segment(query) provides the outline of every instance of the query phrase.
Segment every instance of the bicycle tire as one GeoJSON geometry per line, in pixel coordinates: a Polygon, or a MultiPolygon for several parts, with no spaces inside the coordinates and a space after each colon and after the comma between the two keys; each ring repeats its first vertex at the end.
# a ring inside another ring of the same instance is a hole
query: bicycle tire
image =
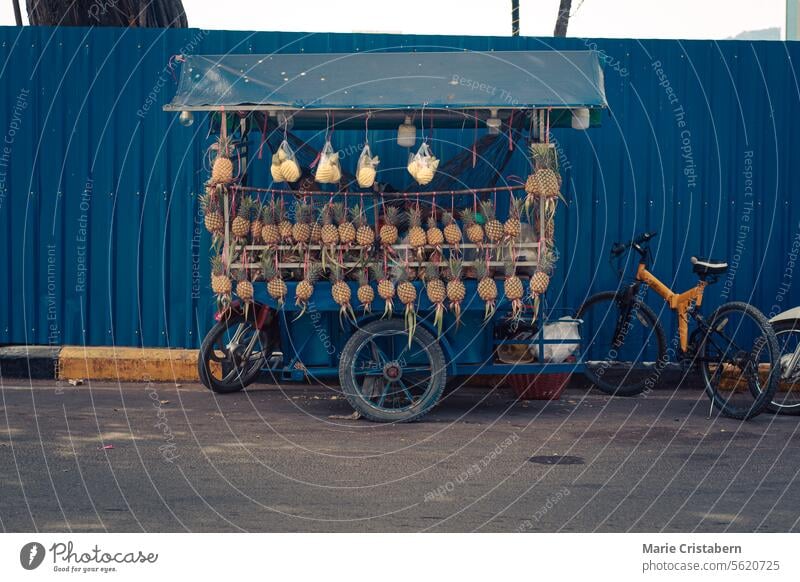
{"type": "MultiPolygon", "coordinates": [[[[775,331],[782,357],[784,350],[784,345],[781,336],[782,334],[795,332],[800,336],[800,320],[790,320],[788,321],[783,321],[772,324],[774,332],[775,331]]],[[[793,405],[781,404],[777,398],[774,398],[767,406],[768,410],[773,413],[788,416],[796,416],[800,415],[800,401],[793,405]]],[[[778,390],[780,390],[780,385],[781,381],[779,378],[778,383],[778,390]]]]}

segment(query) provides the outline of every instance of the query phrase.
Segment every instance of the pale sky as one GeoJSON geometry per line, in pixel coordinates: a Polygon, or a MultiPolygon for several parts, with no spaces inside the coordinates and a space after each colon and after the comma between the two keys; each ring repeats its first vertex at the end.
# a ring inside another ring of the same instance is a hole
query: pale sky
{"type": "MultiPolygon", "coordinates": [[[[191,27],[211,29],[328,32],[393,32],[427,34],[510,35],[510,0],[253,0],[183,0],[191,27]]],[[[573,0],[573,13],[568,32],[571,37],[609,37],[723,39],[744,31],[775,27],[785,28],[785,0],[573,0]]],[[[551,36],[559,0],[521,0],[521,34],[528,36],[551,36]]],[[[0,24],[14,25],[11,0],[0,2],[0,24]]]]}

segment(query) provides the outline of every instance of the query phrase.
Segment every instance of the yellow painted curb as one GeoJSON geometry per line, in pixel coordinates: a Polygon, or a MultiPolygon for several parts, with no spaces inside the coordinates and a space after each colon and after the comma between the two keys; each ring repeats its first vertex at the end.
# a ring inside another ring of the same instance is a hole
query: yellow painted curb
{"type": "Polygon", "coordinates": [[[59,354],[58,378],[63,380],[76,379],[101,380],[116,380],[128,382],[152,381],[157,382],[198,382],[197,366],[198,350],[151,348],[122,348],[100,347],[64,346],[59,354]]]}

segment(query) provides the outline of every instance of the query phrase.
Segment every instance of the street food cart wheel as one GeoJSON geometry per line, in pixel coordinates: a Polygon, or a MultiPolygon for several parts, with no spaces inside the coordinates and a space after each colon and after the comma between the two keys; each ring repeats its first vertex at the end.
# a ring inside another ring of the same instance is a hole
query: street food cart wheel
{"type": "Polygon", "coordinates": [[[407,422],[417,420],[432,409],[439,399],[444,389],[446,378],[444,353],[433,335],[421,327],[417,328],[410,343],[403,321],[398,319],[373,321],[365,325],[348,340],[342,352],[339,367],[340,384],[349,403],[364,417],[375,422],[407,422]]]}
{"type": "Polygon", "coordinates": [[[200,348],[198,359],[198,372],[202,384],[216,393],[229,393],[241,390],[254,381],[271,353],[273,345],[268,328],[257,330],[253,313],[246,319],[242,313],[231,313],[217,322],[207,334],[200,348]]]}

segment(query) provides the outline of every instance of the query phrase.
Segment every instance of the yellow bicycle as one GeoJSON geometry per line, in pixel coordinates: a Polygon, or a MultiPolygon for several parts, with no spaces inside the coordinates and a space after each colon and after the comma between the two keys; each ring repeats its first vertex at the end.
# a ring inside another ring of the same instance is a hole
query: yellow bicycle
{"type": "Polygon", "coordinates": [[[778,384],[778,374],[772,372],[780,354],[775,333],[764,315],[751,304],[731,301],[720,306],[707,318],[700,313],[705,289],[728,270],[726,262],[692,257],[693,272],[698,276],[697,284],[686,292],[676,293],[649,271],[651,259],[649,243],[658,233],[647,232],[624,244],[613,243],[610,259],[621,259],[626,252],[634,251],[640,256],[634,281],[619,286],[617,290],[596,294],[587,299],[575,315],[584,322],[584,329],[591,330],[591,337],[583,338],[586,346],[584,355],[585,375],[598,388],[611,395],[634,396],[654,387],[662,378],[663,373],[674,357],[685,371],[699,369],[706,391],[712,402],[724,415],[740,419],[747,419],[759,414],[772,399],[778,384]],[[648,289],[653,289],[678,316],[678,337],[668,346],[663,328],[656,314],[644,301],[648,289]],[[690,322],[695,328],[689,333],[690,322]]]}

